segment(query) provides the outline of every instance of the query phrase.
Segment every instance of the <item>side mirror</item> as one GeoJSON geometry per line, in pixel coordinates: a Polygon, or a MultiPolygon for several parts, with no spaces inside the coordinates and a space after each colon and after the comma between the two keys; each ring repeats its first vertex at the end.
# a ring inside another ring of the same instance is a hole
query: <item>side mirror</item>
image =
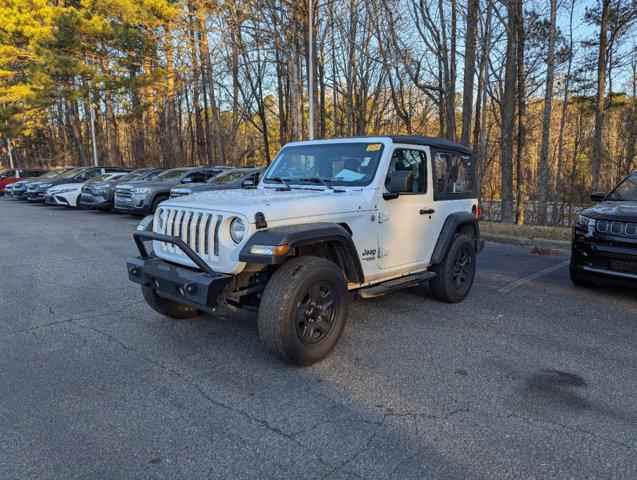
{"type": "Polygon", "coordinates": [[[247,179],[242,182],[242,187],[251,187],[255,186],[255,183],[253,179],[247,179]]]}
{"type": "Polygon", "coordinates": [[[191,177],[187,177],[185,178],[180,182],[184,184],[188,183],[192,183],[192,181],[193,181],[191,177]]]}
{"type": "Polygon", "coordinates": [[[395,171],[390,174],[388,189],[390,193],[388,194],[384,194],[384,199],[390,199],[397,198],[400,193],[413,193],[413,185],[414,177],[413,172],[400,170],[401,171],[395,171]]]}
{"type": "Polygon", "coordinates": [[[603,201],[605,197],[605,193],[603,192],[596,192],[590,195],[591,202],[599,202],[603,201]]]}

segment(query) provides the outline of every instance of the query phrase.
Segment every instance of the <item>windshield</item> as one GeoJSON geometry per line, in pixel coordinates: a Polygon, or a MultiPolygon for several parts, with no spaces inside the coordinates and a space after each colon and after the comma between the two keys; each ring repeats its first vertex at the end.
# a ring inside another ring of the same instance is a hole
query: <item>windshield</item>
{"type": "Polygon", "coordinates": [[[154,180],[159,182],[163,182],[175,180],[179,179],[179,178],[190,170],[181,168],[178,168],[169,170],[163,172],[155,177],[154,180]]]}
{"type": "Polygon", "coordinates": [[[239,180],[245,176],[249,172],[240,170],[238,171],[229,171],[221,173],[210,179],[207,183],[220,184],[228,184],[233,183],[239,180]]]}
{"type": "Polygon", "coordinates": [[[126,174],[120,177],[119,180],[126,181],[131,181],[141,179],[145,177],[146,171],[144,170],[137,170],[126,174]]]}
{"type": "Polygon", "coordinates": [[[119,174],[113,173],[105,173],[97,176],[92,179],[91,179],[90,183],[97,183],[102,181],[106,181],[118,175],[119,174]]]}
{"type": "Polygon", "coordinates": [[[284,147],[274,161],[265,178],[265,183],[271,184],[277,182],[277,178],[290,183],[316,183],[317,178],[335,185],[348,186],[362,186],[367,185],[372,181],[379,163],[384,147],[382,143],[321,143],[323,144],[304,145],[284,147]]]}
{"type": "Polygon", "coordinates": [[[59,174],[57,178],[67,178],[72,177],[82,172],[84,169],[83,167],[79,167],[64,172],[59,174]]]}
{"type": "Polygon", "coordinates": [[[607,196],[605,200],[612,201],[637,201],[637,174],[633,174],[627,178],[622,182],[607,196]]]}

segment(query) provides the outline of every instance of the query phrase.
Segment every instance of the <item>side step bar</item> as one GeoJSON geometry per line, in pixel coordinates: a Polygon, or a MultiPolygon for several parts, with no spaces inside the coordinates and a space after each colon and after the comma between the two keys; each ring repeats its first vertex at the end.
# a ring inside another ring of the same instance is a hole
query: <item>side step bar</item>
{"type": "Polygon", "coordinates": [[[426,281],[430,280],[437,275],[433,272],[428,271],[405,276],[400,278],[394,279],[375,285],[358,290],[358,295],[362,298],[375,298],[400,289],[420,284],[426,281]]]}

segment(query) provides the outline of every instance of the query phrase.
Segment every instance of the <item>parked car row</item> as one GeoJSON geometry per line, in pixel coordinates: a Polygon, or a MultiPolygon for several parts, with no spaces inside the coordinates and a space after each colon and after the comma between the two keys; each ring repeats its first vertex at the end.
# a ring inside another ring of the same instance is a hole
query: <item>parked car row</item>
{"type": "Polygon", "coordinates": [[[236,168],[221,166],[219,167],[183,167],[170,169],[152,168],[133,169],[117,167],[64,167],[47,172],[43,171],[23,170],[19,172],[29,172],[34,175],[26,178],[17,178],[3,189],[4,197],[61,206],[110,210],[138,215],[153,213],[161,202],[171,197],[186,195],[197,192],[256,186],[262,168],[236,168]]]}

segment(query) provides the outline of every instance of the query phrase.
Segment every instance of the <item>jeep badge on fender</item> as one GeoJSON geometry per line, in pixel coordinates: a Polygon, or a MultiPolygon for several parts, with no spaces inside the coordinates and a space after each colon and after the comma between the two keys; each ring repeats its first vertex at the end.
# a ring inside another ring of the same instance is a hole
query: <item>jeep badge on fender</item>
{"type": "Polygon", "coordinates": [[[429,281],[434,297],[444,302],[459,302],[467,296],[475,279],[476,255],[484,246],[478,228],[475,168],[470,149],[454,142],[421,136],[389,136],[298,142],[285,145],[254,188],[205,192],[168,199],[157,206],[152,222],[133,234],[141,255],[128,261],[128,278],[141,285],[144,298],[159,313],[172,318],[187,318],[203,311],[223,313],[233,310],[258,312],[258,327],[261,341],[272,354],[290,364],[306,366],[325,358],[335,347],[345,326],[350,292],[366,299],[429,281]],[[145,247],[152,240],[152,252],[145,247]]]}

